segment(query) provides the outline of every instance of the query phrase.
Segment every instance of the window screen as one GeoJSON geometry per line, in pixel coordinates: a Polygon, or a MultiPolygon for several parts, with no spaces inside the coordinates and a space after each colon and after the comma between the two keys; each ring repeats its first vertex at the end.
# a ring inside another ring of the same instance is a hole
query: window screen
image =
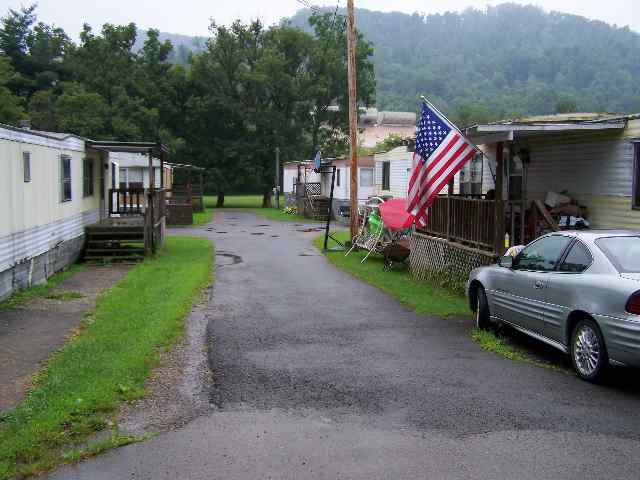
{"type": "Polygon", "coordinates": [[[390,162],[388,161],[384,161],[386,162],[382,162],[382,190],[390,190],[390,162]]]}
{"type": "Polygon", "coordinates": [[[27,183],[27,182],[31,182],[31,156],[30,152],[23,152],[23,181],[27,183]]]}
{"type": "Polygon", "coordinates": [[[60,158],[60,178],[61,200],[62,202],[66,202],[72,200],[72,187],[71,164],[71,157],[67,155],[62,155],[60,158]]]}
{"type": "Polygon", "coordinates": [[[92,196],[94,193],[94,165],[92,159],[83,159],[83,197],[92,196]]]}
{"type": "Polygon", "coordinates": [[[374,174],[373,169],[369,168],[365,168],[360,170],[360,186],[365,187],[369,187],[373,186],[373,180],[374,174]]]}

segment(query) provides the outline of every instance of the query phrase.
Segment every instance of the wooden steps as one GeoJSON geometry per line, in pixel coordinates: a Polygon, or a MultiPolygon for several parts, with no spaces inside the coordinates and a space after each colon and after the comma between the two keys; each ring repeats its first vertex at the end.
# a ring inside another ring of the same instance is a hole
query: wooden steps
{"type": "Polygon", "coordinates": [[[138,262],[144,259],[145,253],[144,227],[136,225],[129,226],[96,224],[86,228],[86,245],[84,255],[84,260],[89,262],[96,263],[124,262],[129,263],[138,262]]]}

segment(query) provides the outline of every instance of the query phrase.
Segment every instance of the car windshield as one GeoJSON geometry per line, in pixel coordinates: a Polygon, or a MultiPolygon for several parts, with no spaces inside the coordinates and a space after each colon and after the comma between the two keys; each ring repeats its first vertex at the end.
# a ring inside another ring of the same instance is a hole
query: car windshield
{"type": "Polygon", "coordinates": [[[620,273],[640,273],[640,236],[620,236],[616,237],[610,237],[600,238],[595,241],[596,245],[601,249],[617,269],[620,273]]]}

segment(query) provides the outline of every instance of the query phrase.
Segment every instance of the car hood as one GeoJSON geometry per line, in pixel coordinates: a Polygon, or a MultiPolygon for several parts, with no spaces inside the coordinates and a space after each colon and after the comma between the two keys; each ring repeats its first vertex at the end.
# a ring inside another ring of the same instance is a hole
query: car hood
{"type": "Polygon", "coordinates": [[[623,278],[638,281],[640,282],[640,273],[622,273],[619,275],[623,278]]]}

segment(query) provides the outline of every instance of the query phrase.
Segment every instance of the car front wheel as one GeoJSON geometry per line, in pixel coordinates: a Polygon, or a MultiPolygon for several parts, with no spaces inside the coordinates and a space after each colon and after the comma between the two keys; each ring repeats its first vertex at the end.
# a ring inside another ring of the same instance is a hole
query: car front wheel
{"type": "Polygon", "coordinates": [[[578,375],[584,380],[595,383],[601,381],[604,376],[608,361],[605,343],[599,328],[593,320],[589,319],[582,319],[576,326],[573,332],[571,340],[571,355],[573,366],[578,375]]]}
{"type": "Polygon", "coordinates": [[[476,327],[483,330],[488,330],[491,325],[490,316],[490,312],[488,303],[485,291],[483,287],[479,286],[477,290],[476,297],[476,309],[475,313],[476,327]]]}

